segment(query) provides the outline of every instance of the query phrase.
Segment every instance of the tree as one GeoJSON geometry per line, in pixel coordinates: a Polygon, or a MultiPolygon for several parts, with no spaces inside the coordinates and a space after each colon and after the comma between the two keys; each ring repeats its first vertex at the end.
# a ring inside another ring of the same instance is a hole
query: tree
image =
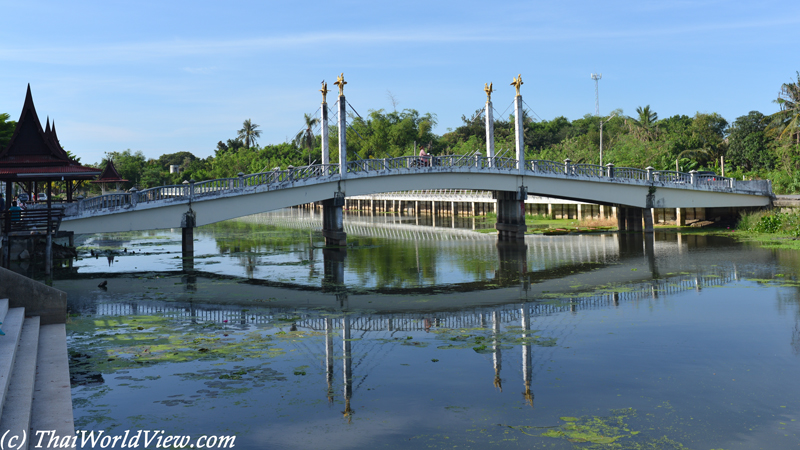
{"type": "Polygon", "coordinates": [[[304,114],[305,128],[298,133],[294,139],[294,144],[299,148],[306,148],[308,151],[308,165],[311,165],[311,151],[314,149],[316,141],[313,129],[319,122],[319,118],[313,118],[308,114],[304,114]]]}
{"type": "Polygon", "coordinates": [[[650,110],[650,105],[648,105],[643,108],[638,106],[636,110],[639,119],[629,118],[631,123],[630,125],[632,133],[641,141],[647,141],[654,140],[657,136],[658,129],[655,123],[658,119],[658,114],[650,110]]]}
{"type": "Polygon", "coordinates": [[[7,120],[10,118],[9,113],[0,113],[0,151],[2,151],[4,147],[10,140],[14,131],[17,122],[7,120]]]}
{"type": "Polygon", "coordinates": [[[733,166],[745,171],[764,169],[772,169],[775,162],[774,157],[769,151],[768,145],[769,141],[765,133],[767,126],[764,115],[757,111],[751,111],[748,115],[737,118],[731,127],[728,139],[729,143],[726,159],[733,166]]]}
{"type": "Polygon", "coordinates": [[[780,131],[779,138],[783,138],[788,132],[789,136],[796,135],[796,144],[800,145],[800,71],[797,71],[797,82],[782,84],[778,99],[774,100],[780,107],[780,111],[771,115],[778,120],[780,131]]]}
{"type": "Polygon", "coordinates": [[[249,118],[243,122],[243,128],[238,131],[238,138],[243,140],[245,147],[249,148],[258,144],[256,139],[260,137],[261,131],[257,129],[260,126],[257,124],[253,124],[249,118]]]}

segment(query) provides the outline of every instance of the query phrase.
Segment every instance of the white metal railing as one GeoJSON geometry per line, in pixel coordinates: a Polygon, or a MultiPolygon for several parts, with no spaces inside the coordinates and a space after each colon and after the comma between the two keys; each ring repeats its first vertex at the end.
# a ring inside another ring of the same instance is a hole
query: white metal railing
{"type": "MultiPolygon", "coordinates": [[[[240,173],[238,177],[215,179],[199,182],[185,182],[181,185],[164,186],[121,194],[109,194],[82,200],[75,206],[67,207],[66,216],[73,216],[92,211],[110,211],[135,207],[140,203],[173,202],[192,201],[197,198],[245,193],[252,193],[255,188],[270,190],[292,187],[298,182],[325,182],[341,176],[339,164],[317,164],[309,166],[292,167],[247,175],[240,173]]],[[[695,172],[657,171],[651,168],[642,169],[586,164],[572,164],[569,159],[562,162],[543,160],[526,160],[524,164],[524,171],[527,175],[584,179],[592,179],[615,183],[650,184],[678,188],[696,188],[772,196],[771,184],[768,180],[740,181],[715,175],[699,174],[695,172]]],[[[515,158],[487,157],[475,155],[415,156],[351,161],[347,163],[347,174],[380,176],[394,173],[435,172],[517,172],[518,162],[515,158]]],[[[446,195],[454,199],[470,196],[475,199],[476,191],[458,190],[446,190],[446,195]]]]}

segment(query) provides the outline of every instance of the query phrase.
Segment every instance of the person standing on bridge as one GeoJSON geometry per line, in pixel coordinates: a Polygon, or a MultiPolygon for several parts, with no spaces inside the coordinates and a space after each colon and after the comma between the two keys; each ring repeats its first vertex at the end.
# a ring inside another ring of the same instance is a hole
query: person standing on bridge
{"type": "Polygon", "coordinates": [[[424,147],[421,146],[419,155],[420,159],[420,164],[423,166],[428,166],[429,164],[429,157],[430,155],[425,151],[424,147]]]}

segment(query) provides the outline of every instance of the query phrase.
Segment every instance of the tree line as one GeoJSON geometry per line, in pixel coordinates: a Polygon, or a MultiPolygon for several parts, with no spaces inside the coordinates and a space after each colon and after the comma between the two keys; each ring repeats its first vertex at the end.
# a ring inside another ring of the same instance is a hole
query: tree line
{"type": "MultiPolygon", "coordinates": [[[[523,112],[523,129],[526,159],[571,160],[575,163],[598,164],[601,129],[604,149],[603,164],[643,168],[651,166],[658,170],[708,170],[724,174],[741,179],[771,179],[776,193],[800,193],[800,71],[796,79],[782,85],[775,101],[780,111],[770,114],[753,111],[730,122],[717,113],[700,113],[659,118],[657,112],[649,105],[637,108],[635,115],[627,116],[619,109],[606,116],[587,115],[572,121],[562,116],[549,120],[537,120],[523,112]]],[[[200,159],[188,151],[166,154],[154,159],[146,158],[142,152],[129,150],[107,153],[106,159],[94,165],[102,169],[110,158],[122,176],[130,181],[125,188],[135,186],[140,189],[183,182],[190,179],[198,181],[214,178],[234,177],[239,173],[253,173],[291,166],[300,166],[321,161],[320,119],[305,113],[300,131],[288,142],[259,146],[260,126],[247,119],[234,137],[218,142],[212,156],[200,159]],[[180,166],[181,172],[169,174],[169,165],[180,166]]],[[[370,110],[364,118],[354,111],[348,113],[347,143],[348,160],[416,155],[421,146],[434,155],[486,153],[485,111],[481,110],[461,117],[463,124],[440,135],[433,133],[438,118],[432,113],[422,114],[412,108],[400,111],[370,110]]],[[[494,120],[495,147],[498,153],[506,149],[514,155],[514,118],[510,115],[494,120]]],[[[5,114],[0,114],[0,149],[10,139],[15,123],[5,114]]],[[[328,135],[332,162],[338,161],[338,127],[330,126],[328,135]]]]}

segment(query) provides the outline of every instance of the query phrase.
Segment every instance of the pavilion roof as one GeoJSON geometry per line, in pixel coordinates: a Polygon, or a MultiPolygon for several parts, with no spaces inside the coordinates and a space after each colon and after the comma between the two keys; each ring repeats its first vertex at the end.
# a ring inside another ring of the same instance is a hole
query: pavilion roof
{"type": "Polygon", "coordinates": [[[91,181],[93,183],[106,183],[123,182],[127,182],[128,180],[122,178],[116,169],[114,165],[113,160],[108,159],[107,164],[101,175],[100,175],[98,179],[91,181]]]}
{"type": "Polygon", "coordinates": [[[30,85],[28,85],[25,101],[18,121],[11,139],[4,149],[0,149],[0,179],[12,179],[16,178],[35,179],[92,179],[100,173],[99,169],[84,166],[75,161],[70,159],[59,143],[55,130],[55,123],[51,129],[48,117],[47,128],[43,130],[32,99],[30,85]]]}

